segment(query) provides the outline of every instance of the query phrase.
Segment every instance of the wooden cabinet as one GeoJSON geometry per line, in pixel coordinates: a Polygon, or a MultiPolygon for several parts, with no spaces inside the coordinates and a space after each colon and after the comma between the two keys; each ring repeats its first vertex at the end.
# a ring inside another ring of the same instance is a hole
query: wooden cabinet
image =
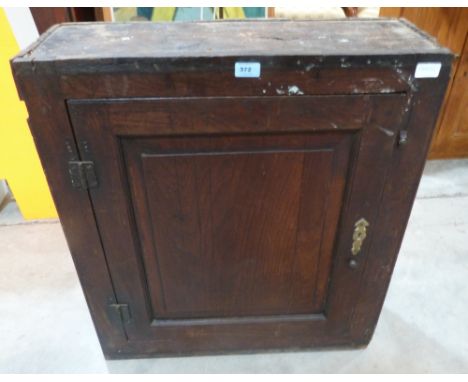
{"type": "Polygon", "coordinates": [[[29,121],[105,355],[111,358],[165,354],[183,354],[335,346],[361,346],[369,343],[381,308],[421,174],[435,121],[449,76],[452,55],[408,24],[394,20],[295,22],[279,21],[170,24],[97,24],[60,26],[46,33],[37,44],[11,61],[19,91],[29,108],[29,121]]]}

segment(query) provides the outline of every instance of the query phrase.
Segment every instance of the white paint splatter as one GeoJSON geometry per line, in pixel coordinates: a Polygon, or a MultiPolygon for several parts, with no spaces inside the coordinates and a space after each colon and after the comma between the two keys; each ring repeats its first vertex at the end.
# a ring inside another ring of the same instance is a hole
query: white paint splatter
{"type": "Polygon", "coordinates": [[[280,95],[284,95],[286,93],[285,90],[281,89],[277,89],[279,88],[275,89],[277,94],[280,95]]]}
{"type": "Polygon", "coordinates": [[[290,85],[292,86],[288,86],[288,95],[302,95],[304,94],[302,90],[297,86],[295,85],[290,85]]]}

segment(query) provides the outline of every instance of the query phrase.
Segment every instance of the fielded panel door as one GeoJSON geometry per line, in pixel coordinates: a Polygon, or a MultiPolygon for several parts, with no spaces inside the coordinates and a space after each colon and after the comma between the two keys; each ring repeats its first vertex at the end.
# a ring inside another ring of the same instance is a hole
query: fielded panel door
{"type": "Polygon", "coordinates": [[[406,99],[404,95],[340,96],[181,98],[161,98],[86,100],[68,100],[68,106],[82,161],[93,161],[98,184],[89,190],[118,303],[129,305],[129,313],[124,322],[129,343],[135,350],[159,353],[306,346],[340,343],[346,340],[357,299],[356,291],[367,258],[373,255],[365,251],[372,239],[373,223],[378,211],[381,193],[401,122],[401,111],[406,99]],[[356,226],[365,232],[363,241],[356,240],[356,226]]]}

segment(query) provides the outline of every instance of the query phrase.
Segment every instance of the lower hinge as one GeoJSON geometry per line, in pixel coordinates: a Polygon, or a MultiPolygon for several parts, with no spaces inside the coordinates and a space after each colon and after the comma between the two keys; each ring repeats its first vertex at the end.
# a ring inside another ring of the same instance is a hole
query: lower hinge
{"type": "Polygon", "coordinates": [[[68,169],[72,186],[73,188],[86,190],[87,189],[94,188],[98,186],[98,182],[96,174],[94,168],[94,163],[91,161],[74,161],[68,161],[68,169]]]}
{"type": "Polygon", "coordinates": [[[131,322],[132,317],[131,316],[131,312],[128,304],[110,304],[110,307],[118,311],[120,315],[121,320],[123,324],[127,324],[131,322]]]}

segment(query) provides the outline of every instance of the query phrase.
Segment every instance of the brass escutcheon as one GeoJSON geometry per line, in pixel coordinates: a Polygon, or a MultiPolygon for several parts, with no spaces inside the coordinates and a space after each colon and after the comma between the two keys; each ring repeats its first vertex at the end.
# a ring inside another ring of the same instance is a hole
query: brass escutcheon
{"type": "Polygon", "coordinates": [[[370,224],[364,218],[360,218],[355,224],[355,228],[353,234],[353,241],[351,251],[354,256],[356,256],[361,250],[362,245],[367,235],[367,228],[370,224]]]}

